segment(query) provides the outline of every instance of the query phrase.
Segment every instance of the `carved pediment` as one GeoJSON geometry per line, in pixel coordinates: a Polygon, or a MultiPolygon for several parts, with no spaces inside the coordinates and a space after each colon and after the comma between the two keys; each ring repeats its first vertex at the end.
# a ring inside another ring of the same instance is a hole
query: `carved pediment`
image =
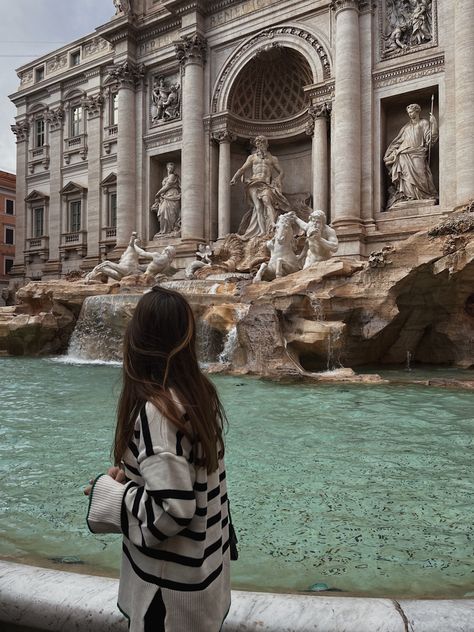
{"type": "Polygon", "coordinates": [[[112,173],[107,176],[101,181],[101,185],[102,187],[113,186],[117,184],[117,175],[114,173],[112,173]]]}
{"type": "Polygon", "coordinates": [[[66,195],[70,194],[75,193],[83,194],[88,189],[72,181],[69,181],[63,188],[60,192],[62,195],[66,195]]]}
{"type": "Polygon", "coordinates": [[[32,190],[25,198],[25,202],[29,203],[34,202],[41,201],[45,202],[49,200],[49,196],[37,190],[32,190]]]}

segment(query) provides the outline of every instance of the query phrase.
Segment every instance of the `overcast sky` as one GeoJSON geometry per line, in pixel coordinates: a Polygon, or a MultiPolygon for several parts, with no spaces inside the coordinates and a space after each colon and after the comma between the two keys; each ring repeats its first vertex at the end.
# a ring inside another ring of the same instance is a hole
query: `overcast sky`
{"type": "Polygon", "coordinates": [[[16,109],[7,96],[17,90],[19,82],[15,69],[38,57],[93,31],[97,27],[108,21],[115,13],[112,0],[0,0],[1,11],[0,20],[0,170],[16,172],[16,151],[15,138],[10,128],[14,121],[16,109]]]}

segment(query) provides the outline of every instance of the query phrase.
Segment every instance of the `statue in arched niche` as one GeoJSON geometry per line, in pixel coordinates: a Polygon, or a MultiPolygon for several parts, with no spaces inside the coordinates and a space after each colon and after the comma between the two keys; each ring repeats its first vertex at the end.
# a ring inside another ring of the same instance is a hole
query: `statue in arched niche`
{"type": "Polygon", "coordinates": [[[156,212],[160,227],[156,236],[172,234],[177,235],[180,229],[181,188],[180,177],[175,171],[176,167],[174,162],[169,162],[166,164],[167,174],[162,181],[162,185],[155,195],[155,201],[150,210],[156,212]]]}
{"type": "Polygon", "coordinates": [[[429,120],[420,117],[421,107],[417,104],[409,104],[406,109],[410,120],[402,128],[397,136],[389,145],[385,153],[383,160],[390,174],[392,184],[389,189],[389,197],[387,208],[393,207],[397,202],[413,200],[436,199],[438,195],[433,179],[429,163],[431,148],[438,140],[438,125],[434,115],[431,111],[429,120]]]}
{"type": "Polygon", "coordinates": [[[229,184],[235,185],[240,176],[246,187],[246,193],[252,206],[247,222],[242,229],[244,238],[250,238],[269,234],[275,226],[277,215],[290,210],[290,204],[282,192],[283,171],[277,158],[268,151],[268,139],[264,136],[257,136],[254,141],[257,151],[248,157],[244,164],[234,175],[229,184]],[[247,172],[251,173],[249,178],[244,177],[247,172]]]}

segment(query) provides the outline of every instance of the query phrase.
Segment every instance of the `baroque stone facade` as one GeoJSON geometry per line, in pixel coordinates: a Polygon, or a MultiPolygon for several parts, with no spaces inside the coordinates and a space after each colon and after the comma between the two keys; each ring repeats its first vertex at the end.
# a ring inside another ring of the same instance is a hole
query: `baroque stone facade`
{"type": "Polygon", "coordinates": [[[369,253],[438,222],[440,217],[474,197],[474,55],[471,28],[474,18],[473,0],[314,0],[166,0],[111,1],[111,19],[91,34],[18,69],[19,89],[11,98],[18,110],[13,130],[17,140],[17,197],[16,258],[12,273],[18,277],[55,278],[75,270],[88,271],[103,259],[118,260],[134,231],[138,232],[145,250],[158,251],[173,244],[177,250],[175,265],[181,269],[191,262],[199,243],[210,243],[236,231],[249,207],[242,184],[230,187],[231,176],[253,151],[253,138],[266,135],[284,174],[281,185],[284,196],[323,210],[339,241],[338,255],[367,258],[369,253]],[[159,224],[156,196],[169,176],[170,163],[180,188],[173,199],[180,222],[169,230],[159,224]],[[419,105],[419,134],[410,134],[407,106],[419,105]],[[407,163],[416,180],[429,182],[429,188],[402,186],[407,163]],[[409,162],[398,155],[406,146],[394,141],[402,132],[411,156],[409,162]],[[392,204],[394,187],[399,197],[392,204]]]}

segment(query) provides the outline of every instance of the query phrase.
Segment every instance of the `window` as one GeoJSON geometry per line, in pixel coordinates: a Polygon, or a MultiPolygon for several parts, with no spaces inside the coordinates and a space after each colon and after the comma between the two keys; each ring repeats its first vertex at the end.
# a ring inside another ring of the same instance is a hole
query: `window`
{"type": "Polygon", "coordinates": [[[5,210],[6,214],[10,215],[14,215],[15,205],[15,201],[11,199],[6,199],[5,202],[5,210]]]}
{"type": "Polygon", "coordinates": [[[117,92],[112,94],[111,101],[111,110],[110,125],[117,125],[118,121],[118,94],[117,92]]]}
{"type": "Polygon", "coordinates": [[[81,230],[81,202],[82,201],[79,200],[70,202],[70,232],[72,233],[77,232],[81,230]]]}
{"type": "Polygon", "coordinates": [[[71,52],[70,57],[70,66],[76,66],[80,64],[81,58],[80,51],[79,50],[71,52]]]}
{"type": "Polygon", "coordinates": [[[43,119],[37,119],[35,122],[35,147],[43,147],[45,143],[45,123],[43,119]]]}
{"type": "Polygon", "coordinates": [[[33,237],[36,238],[42,237],[44,234],[44,207],[37,207],[33,209],[33,223],[32,221],[33,229],[33,237]]]}
{"type": "Polygon", "coordinates": [[[82,111],[82,106],[73,106],[71,110],[70,132],[72,137],[79,136],[81,133],[82,111]]]}
{"type": "Polygon", "coordinates": [[[5,258],[4,261],[4,273],[5,275],[9,274],[10,271],[13,266],[14,262],[14,259],[9,258],[5,258]]]}
{"type": "Polygon", "coordinates": [[[38,82],[43,80],[45,75],[44,65],[35,69],[35,82],[38,82]]]}
{"type": "Polygon", "coordinates": [[[108,223],[109,227],[116,228],[117,226],[117,194],[118,193],[114,192],[109,194],[109,221],[108,223]]]}
{"type": "Polygon", "coordinates": [[[10,245],[14,245],[14,235],[15,233],[14,228],[11,228],[5,227],[5,244],[10,245]]]}

